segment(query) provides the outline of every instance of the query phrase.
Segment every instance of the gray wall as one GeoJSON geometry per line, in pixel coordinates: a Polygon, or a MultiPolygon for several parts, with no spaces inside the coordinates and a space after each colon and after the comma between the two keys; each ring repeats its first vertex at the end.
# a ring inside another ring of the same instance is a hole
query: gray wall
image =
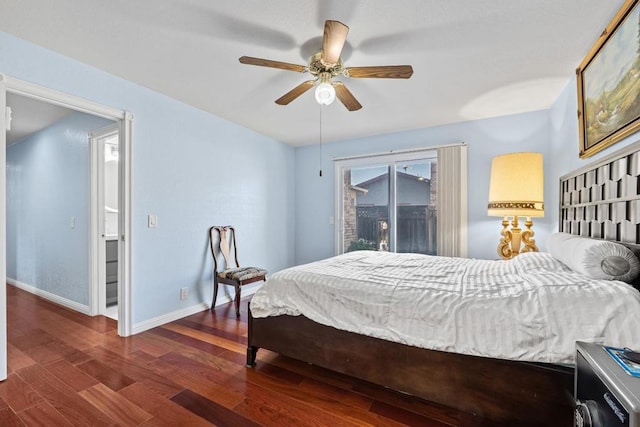
{"type": "MultiPolygon", "coordinates": [[[[425,205],[429,204],[430,194],[430,180],[419,180],[414,176],[398,173],[396,178],[397,188],[397,204],[402,205],[425,205]]],[[[366,193],[356,192],[356,200],[358,205],[363,205],[386,206],[389,202],[389,181],[387,177],[382,178],[375,178],[364,183],[357,184],[357,186],[368,190],[366,193]]]]}

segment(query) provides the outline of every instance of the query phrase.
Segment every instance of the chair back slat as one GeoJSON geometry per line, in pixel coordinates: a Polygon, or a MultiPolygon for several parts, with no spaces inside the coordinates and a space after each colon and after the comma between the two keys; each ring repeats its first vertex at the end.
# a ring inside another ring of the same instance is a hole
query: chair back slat
{"type": "Polygon", "coordinates": [[[225,262],[225,269],[231,268],[230,257],[230,250],[228,238],[227,233],[228,227],[223,227],[218,229],[220,241],[219,244],[220,250],[225,262]]]}
{"type": "Polygon", "coordinates": [[[236,267],[239,267],[237,256],[237,251],[235,235],[235,229],[231,226],[212,226],[210,229],[210,246],[212,255],[214,262],[214,268],[217,273],[218,269],[218,254],[221,254],[224,260],[224,266],[222,266],[222,270],[232,268],[234,263],[236,267]],[[217,247],[218,251],[216,251],[214,242],[215,240],[219,241],[217,247]],[[214,229],[217,233],[217,240],[214,236],[214,229]],[[233,260],[231,254],[231,250],[233,247],[233,260]]]}

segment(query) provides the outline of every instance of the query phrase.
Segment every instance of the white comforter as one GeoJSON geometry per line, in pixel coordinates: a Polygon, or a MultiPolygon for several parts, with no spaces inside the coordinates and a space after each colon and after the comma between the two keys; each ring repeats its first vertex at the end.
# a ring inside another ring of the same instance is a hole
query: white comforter
{"type": "Polygon", "coordinates": [[[616,281],[593,280],[574,272],[547,253],[525,253],[509,261],[493,261],[382,252],[358,251],[274,273],[251,300],[251,313],[256,318],[280,315],[302,315],[319,323],[340,329],[424,348],[504,359],[558,363],[574,363],[575,340],[592,340],[603,336],[607,345],[634,347],[640,350],[640,293],[629,285],[616,281]]]}

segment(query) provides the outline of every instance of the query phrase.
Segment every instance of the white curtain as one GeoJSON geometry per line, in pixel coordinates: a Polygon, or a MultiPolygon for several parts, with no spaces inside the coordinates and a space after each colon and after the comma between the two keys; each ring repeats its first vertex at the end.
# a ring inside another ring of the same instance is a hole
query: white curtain
{"type": "Polygon", "coordinates": [[[438,236],[438,255],[445,256],[467,257],[467,145],[456,145],[437,148],[438,170],[437,196],[438,200],[437,206],[438,218],[437,232],[438,236]]]}

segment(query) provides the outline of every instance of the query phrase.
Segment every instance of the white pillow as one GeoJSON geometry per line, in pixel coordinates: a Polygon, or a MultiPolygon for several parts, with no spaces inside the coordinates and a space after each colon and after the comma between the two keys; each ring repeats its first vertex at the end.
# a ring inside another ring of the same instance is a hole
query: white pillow
{"type": "Polygon", "coordinates": [[[640,261],[630,249],[619,243],[582,237],[564,233],[555,233],[547,240],[547,250],[554,257],[575,271],[593,279],[618,280],[630,283],[640,274],[640,261]]]}

